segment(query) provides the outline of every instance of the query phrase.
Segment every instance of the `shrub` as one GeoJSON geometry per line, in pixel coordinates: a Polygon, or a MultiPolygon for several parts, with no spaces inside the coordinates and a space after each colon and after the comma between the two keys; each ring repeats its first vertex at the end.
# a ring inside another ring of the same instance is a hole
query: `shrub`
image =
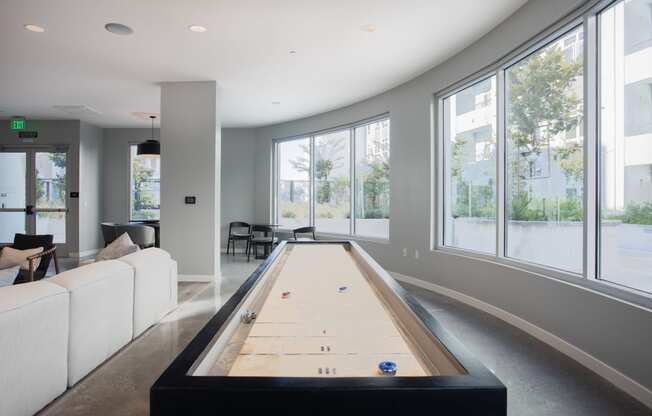
{"type": "Polygon", "coordinates": [[[644,202],[639,204],[635,203],[631,203],[626,206],[624,215],[623,215],[622,219],[624,223],[631,224],[652,225],[652,202],[644,202]]]}
{"type": "Polygon", "coordinates": [[[364,218],[367,219],[377,219],[388,218],[389,216],[384,210],[380,209],[375,209],[371,208],[373,209],[366,209],[364,212],[364,218]]]}
{"type": "Polygon", "coordinates": [[[559,215],[561,221],[582,221],[583,217],[583,209],[582,204],[580,200],[576,198],[572,199],[566,199],[560,202],[559,203],[559,215]]]}
{"type": "Polygon", "coordinates": [[[297,216],[295,212],[287,208],[284,208],[282,212],[282,217],[285,218],[296,218],[297,216]]]}

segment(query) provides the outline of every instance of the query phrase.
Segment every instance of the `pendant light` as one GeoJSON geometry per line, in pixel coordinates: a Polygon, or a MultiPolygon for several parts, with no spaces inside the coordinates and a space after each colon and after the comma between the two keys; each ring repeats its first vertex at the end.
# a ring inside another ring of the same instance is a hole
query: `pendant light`
{"type": "Polygon", "coordinates": [[[137,155],[147,155],[151,156],[156,155],[160,155],[160,142],[154,138],[154,121],[156,118],[156,116],[152,115],[148,117],[150,117],[151,121],[151,139],[149,139],[144,142],[139,143],[137,146],[137,155]]]}

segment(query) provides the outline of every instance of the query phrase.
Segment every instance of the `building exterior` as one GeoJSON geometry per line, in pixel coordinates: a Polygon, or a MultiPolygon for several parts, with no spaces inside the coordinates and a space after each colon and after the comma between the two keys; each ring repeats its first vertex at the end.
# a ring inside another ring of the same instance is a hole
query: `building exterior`
{"type": "Polygon", "coordinates": [[[601,100],[602,165],[603,169],[602,198],[603,208],[607,213],[618,213],[624,210],[628,204],[652,203],[652,29],[652,0],[630,0],[617,4],[603,13],[600,22],[602,28],[600,37],[602,57],[600,64],[601,100]]]}

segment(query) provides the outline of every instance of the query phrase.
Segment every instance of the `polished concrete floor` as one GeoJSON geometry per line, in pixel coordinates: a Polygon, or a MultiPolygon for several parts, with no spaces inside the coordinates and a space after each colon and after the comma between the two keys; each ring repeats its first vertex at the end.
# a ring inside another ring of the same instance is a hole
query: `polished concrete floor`
{"type": "MultiPolygon", "coordinates": [[[[567,416],[575,415],[606,416],[624,415],[629,416],[652,415],[652,411],[625,394],[606,381],[560,353],[521,331],[491,316],[446,297],[418,288],[406,285],[407,289],[452,333],[481,361],[495,372],[508,388],[508,414],[516,416],[544,415],[567,416]]],[[[179,289],[180,306],[162,321],[123,349],[41,412],[44,415],[148,415],[149,387],[213,314],[225,300],[229,298],[260,262],[247,263],[246,258],[222,255],[222,277],[220,285],[188,283],[181,283],[179,289]]]]}

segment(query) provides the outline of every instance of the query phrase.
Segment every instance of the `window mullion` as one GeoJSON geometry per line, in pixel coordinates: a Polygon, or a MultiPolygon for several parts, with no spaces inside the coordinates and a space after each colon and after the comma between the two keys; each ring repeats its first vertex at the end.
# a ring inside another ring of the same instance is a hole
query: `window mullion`
{"type": "Polygon", "coordinates": [[[349,146],[350,170],[350,204],[349,227],[349,233],[354,236],[355,232],[355,218],[356,212],[355,208],[356,194],[356,185],[355,164],[357,159],[355,151],[356,147],[355,145],[356,139],[355,132],[355,128],[351,127],[349,135],[349,140],[350,148],[349,146]]]}
{"type": "Polygon", "coordinates": [[[309,226],[315,226],[316,222],[315,221],[315,197],[316,193],[315,172],[315,154],[316,156],[315,147],[315,136],[310,136],[310,176],[309,180],[310,184],[309,197],[309,226]]]}
{"type": "Polygon", "coordinates": [[[274,197],[273,200],[273,208],[274,214],[273,223],[280,224],[280,218],[278,206],[278,201],[280,178],[280,171],[279,148],[279,144],[275,142],[274,147],[274,157],[273,161],[274,165],[274,169],[273,172],[275,176],[273,186],[274,197]]]}
{"type": "Polygon", "coordinates": [[[496,257],[505,257],[505,236],[506,204],[505,202],[507,197],[506,188],[505,162],[506,158],[506,139],[505,90],[505,70],[498,70],[496,76],[496,98],[497,111],[496,146],[496,157],[497,155],[496,167],[496,257]]]}
{"type": "Polygon", "coordinates": [[[586,278],[597,278],[598,262],[598,234],[597,230],[598,224],[599,201],[598,196],[598,151],[599,151],[597,130],[599,101],[597,84],[598,62],[597,56],[598,46],[597,18],[593,15],[585,17],[584,66],[585,75],[584,80],[584,139],[584,192],[583,199],[585,220],[584,225],[584,246],[583,273],[586,278]]]}
{"type": "Polygon", "coordinates": [[[433,155],[434,159],[434,176],[433,180],[435,184],[436,196],[434,203],[435,209],[434,215],[435,221],[434,229],[435,233],[435,241],[434,248],[445,246],[444,235],[444,223],[445,219],[444,214],[444,206],[445,202],[444,197],[445,193],[444,184],[444,180],[446,173],[446,167],[444,155],[444,141],[446,140],[444,132],[445,119],[444,118],[444,100],[440,98],[436,100],[436,117],[437,123],[435,133],[436,138],[433,155]]]}

